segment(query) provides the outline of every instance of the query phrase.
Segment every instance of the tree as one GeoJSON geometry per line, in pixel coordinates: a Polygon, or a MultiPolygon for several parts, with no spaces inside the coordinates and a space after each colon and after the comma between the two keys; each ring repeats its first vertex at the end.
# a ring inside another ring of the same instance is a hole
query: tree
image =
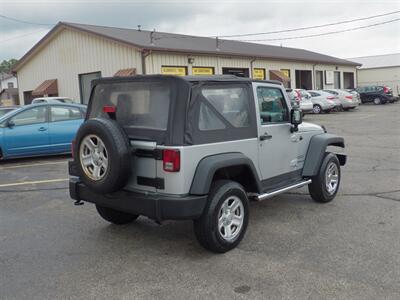
{"type": "Polygon", "coordinates": [[[10,59],[8,60],[3,60],[0,64],[0,73],[11,73],[13,66],[19,61],[15,59],[10,59]]]}

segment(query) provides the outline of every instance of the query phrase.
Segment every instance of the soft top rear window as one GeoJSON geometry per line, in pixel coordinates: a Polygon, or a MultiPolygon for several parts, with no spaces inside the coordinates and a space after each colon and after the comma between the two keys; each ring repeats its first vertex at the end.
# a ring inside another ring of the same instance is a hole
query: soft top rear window
{"type": "Polygon", "coordinates": [[[171,99],[171,94],[170,85],[165,81],[154,81],[149,81],[104,83],[100,83],[96,85],[91,103],[91,106],[89,118],[102,117],[107,117],[103,111],[103,106],[116,106],[116,121],[126,129],[131,128],[155,130],[165,131],[167,129],[169,114],[169,110],[171,99]]]}

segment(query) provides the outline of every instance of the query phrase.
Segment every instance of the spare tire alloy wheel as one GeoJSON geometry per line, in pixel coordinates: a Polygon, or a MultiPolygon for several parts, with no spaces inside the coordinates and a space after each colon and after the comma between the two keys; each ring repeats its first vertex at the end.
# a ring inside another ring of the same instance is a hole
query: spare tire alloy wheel
{"type": "Polygon", "coordinates": [[[81,166],[86,176],[95,181],[99,181],[104,177],[107,172],[108,168],[108,153],[106,147],[104,143],[97,135],[92,134],[87,136],[82,140],[81,145],[79,151],[81,166]]]}
{"type": "Polygon", "coordinates": [[[118,123],[112,120],[100,118],[93,118],[84,122],[79,129],[76,136],[76,144],[75,159],[80,178],[84,185],[98,193],[111,193],[119,190],[126,185],[131,173],[131,152],[128,138],[118,123]]]}
{"type": "Polygon", "coordinates": [[[377,105],[381,104],[381,99],[378,97],[374,98],[374,101],[373,101],[375,105],[377,105]]]}

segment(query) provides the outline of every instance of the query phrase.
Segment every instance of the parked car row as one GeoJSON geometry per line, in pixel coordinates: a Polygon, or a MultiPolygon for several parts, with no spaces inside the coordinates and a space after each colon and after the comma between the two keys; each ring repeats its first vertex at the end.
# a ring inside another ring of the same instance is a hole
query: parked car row
{"type": "Polygon", "coordinates": [[[301,89],[288,89],[286,90],[293,105],[299,106],[302,110],[304,114],[311,113],[319,114],[324,112],[328,113],[332,111],[336,111],[347,110],[355,108],[359,105],[359,99],[356,95],[346,91],[337,89],[323,90],[308,90],[308,91],[301,89]]]}

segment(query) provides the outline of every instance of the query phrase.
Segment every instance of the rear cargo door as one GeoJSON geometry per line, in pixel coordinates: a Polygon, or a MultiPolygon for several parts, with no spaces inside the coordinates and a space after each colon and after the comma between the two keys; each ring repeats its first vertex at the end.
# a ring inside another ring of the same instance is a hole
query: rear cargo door
{"type": "Polygon", "coordinates": [[[160,180],[156,178],[156,161],[159,155],[159,150],[156,150],[156,142],[147,141],[131,140],[130,143],[132,147],[132,156],[131,165],[132,174],[127,186],[127,188],[132,189],[146,191],[156,192],[156,190],[161,184],[160,180]]]}

